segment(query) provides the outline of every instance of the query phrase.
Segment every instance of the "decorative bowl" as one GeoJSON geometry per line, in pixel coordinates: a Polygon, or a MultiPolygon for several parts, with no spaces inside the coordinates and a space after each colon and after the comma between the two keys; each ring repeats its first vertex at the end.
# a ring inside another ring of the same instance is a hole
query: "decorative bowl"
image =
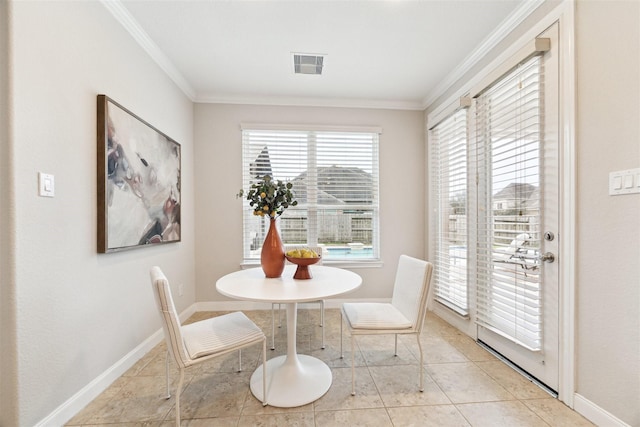
{"type": "Polygon", "coordinates": [[[310,265],[315,264],[320,261],[321,257],[320,256],[312,258],[296,258],[285,255],[285,258],[290,262],[298,266],[293,278],[302,280],[307,279],[311,279],[312,277],[308,267],[310,265]]]}

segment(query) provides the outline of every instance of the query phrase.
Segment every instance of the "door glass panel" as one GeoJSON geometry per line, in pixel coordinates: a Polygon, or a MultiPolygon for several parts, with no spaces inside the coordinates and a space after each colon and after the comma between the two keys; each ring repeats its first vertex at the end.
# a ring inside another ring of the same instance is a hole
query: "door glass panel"
{"type": "Polygon", "coordinates": [[[530,350],[537,351],[542,347],[542,299],[539,255],[541,232],[541,151],[543,133],[542,112],[541,57],[533,57],[500,80],[477,98],[476,123],[479,133],[478,171],[481,175],[478,220],[478,287],[477,292],[478,324],[530,350]]]}

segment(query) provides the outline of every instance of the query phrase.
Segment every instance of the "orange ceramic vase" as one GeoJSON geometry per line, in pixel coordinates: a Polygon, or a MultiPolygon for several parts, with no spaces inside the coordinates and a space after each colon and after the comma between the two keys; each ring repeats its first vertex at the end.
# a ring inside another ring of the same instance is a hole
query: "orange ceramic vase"
{"type": "Polygon", "coordinates": [[[284,248],[276,226],[276,220],[271,217],[269,229],[264,241],[261,252],[261,265],[266,277],[269,278],[275,278],[280,277],[284,269],[285,261],[284,252],[284,248]]]}

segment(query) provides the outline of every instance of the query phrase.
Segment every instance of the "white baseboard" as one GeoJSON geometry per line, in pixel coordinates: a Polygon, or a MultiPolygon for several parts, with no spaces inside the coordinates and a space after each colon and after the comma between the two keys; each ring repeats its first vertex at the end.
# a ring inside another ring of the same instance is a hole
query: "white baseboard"
{"type": "MultiPolygon", "coordinates": [[[[90,382],[51,413],[34,426],[39,427],[62,426],[77,414],[93,400],[105,390],[117,379],[121,376],[139,360],[163,340],[163,330],[159,329],[96,378],[90,382]]],[[[180,314],[181,321],[183,322],[196,312],[196,304],[193,304],[180,314]]]]}
{"type": "MultiPolygon", "coordinates": [[[[71,397],[46,417],[37,423],[35,427],[46,427],[54,425],[63,425],[77,414],[121,376],[139,360],[163,340],[163,332],[160,328],[149,337],[71,397]]],[[[182,312],[179,317],[182,323],[198,311],[217,311],[270,309],[272,304],[247,301],[216,301],[195,303],[182,312]]],[[[339,308],[341,304],[353,300],[341,300],[331,299],[325,301],[325,308],[339,308]]],[[[367,299],[366,302],[389,302],[389,299],[367,299]]],[[[305,304],[300,307],[309,308],[314,308],[310,305],[305,304]]],[[[365,300],[357,300],[362,302],[365,300]]]]}
{"type": "Polygon", "coordinates": [[[574,410],[598,426],[607,427],[631,427],[624,422],[579,394],[575,392],[574,397],[574,410]]]}
{"type": "MultiPolygon", "coordinates": [[[[159,329],[96,378],[89,383],[52,412],[35,425],[35,427],[46,427],[54,425],[63,425],[71,419],[113,383],[117,379],[121,376],[139,360],[163,340],[163,330],[159,329]]],[[[179,317],[182,323],[196,312],[201,311],[218,311],[270,309],[272,304],[247,301],[216,301],[195,303],[182,312],[179,317]]],[[[325,301],[325,308],[339,308],[342,303],[356,300],[343,300],[330,299],[325,301]]],[[[365,302],[389,302],[389,299],[369,299],[356,301],[365,302]]],[[[314,308],[310,305],[305,304],[300,307],[309,308],[314,308]]]]}
{"type": "MultiPolygon", "coordinates": [[[[264,310],[271,309],[271,303],[265,302],[241,301],[215,301],[213,302],[201,302],[196,304],[197,311],[212,311],[245,310],[264,310]]],[[[340,308],[343,303],[348,302],[379,302],[386,303],[390,302],[390,298],[384,298],[352,299],[332,299],[334,298],[325,300],[325,308],[340,308]]],[[[308,303],[299,303],[300,308],[317,308],[317,306],[314,307],[314,302],[310,302],[308,303]]]]}

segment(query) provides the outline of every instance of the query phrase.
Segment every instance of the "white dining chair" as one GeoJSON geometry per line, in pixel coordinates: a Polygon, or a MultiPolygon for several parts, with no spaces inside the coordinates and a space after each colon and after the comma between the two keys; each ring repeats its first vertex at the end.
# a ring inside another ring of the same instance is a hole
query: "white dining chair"
{"type": "Polygon", "coordinates": [[[424,358],[420,337],[427,309],[428,296],[433,267],[432,263],[405,255],[401,255],[398,262],[391,303],[343,303],[341,311],[340,349],[341,358],[344,358],[343,349],[343,324],[346,324],[351,335],[351,349],[352,395],[355,395],[355,336],[362,335],[395,334],[395,356],[398,350],[397,334],[412,334],[416,336],[420,353],[419,376],[419,392],[424,390],[423,380],[424,358]]]}
{"type": "MultiPolygon", "coordinates": [[[[275,325],[276,307],[277,305],[278,324],[278,328],[281,328],[282,324],[282,315],[281,304],[277,303],[272,303],[272,332],[271,336],[272,340],[271,346],[271,350],[275,350],[275,325]]],[[[325,312],[324,307],[324,300],[319,300],[317,301],[311,301],[308,303],[316,303],[320,304],[320,321],[319,325],[322,329],[321,345],[321,349],[325,349],[324,315],[325,312]]],[[[310,247],[308,248],[321,255],[321,259],[316,265],[321,265],[323,252],[322,251],[322,247],[310,247]]],[[[291,247],[286,247],[285,250],[295,249],[296,245],[291,247]]],[[[291,264],[287,260],[286,263],[291,264]]]]}
{"type": "MultiPolygon", "coordinates": [[[[157,307],[162,321],[162,325],[167,346],[166,377],[167,399],[170,399],[169,382],[169,358],[173,359],[179,368],[180,376],[176,391],[176,425],[180,427],[180,397],[184,380],[184,373],[186,368],[229,353],[237,350],[239,354],[239,372],[242,368],[241,349],[254,344],[262,342],[262,352],[263,366],[266,366],[266,337],[262,330],[241,312],[235,312],[181,326],[173,301],[168,280],[159,267],[153,266],[150,272],[153,291],[157,307]]],[[[267,403],[266,387],[266,367],[263,371],[263,407],[267,403]]]]}

